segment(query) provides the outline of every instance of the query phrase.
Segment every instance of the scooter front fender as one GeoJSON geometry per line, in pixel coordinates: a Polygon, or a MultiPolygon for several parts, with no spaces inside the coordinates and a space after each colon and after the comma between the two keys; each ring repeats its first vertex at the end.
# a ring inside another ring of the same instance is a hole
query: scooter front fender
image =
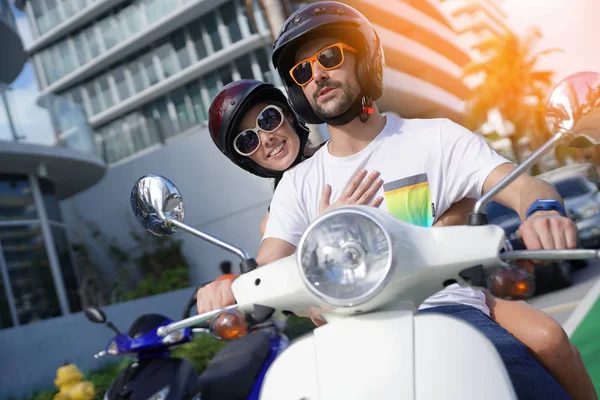
{"type": "Polygon", "coordinates": [[[276,400],[399,399],[436,400],[441,398],[450,400],[479,399],[502,400],[517,398],[501,358],[490,341],[477,330],[464,322],[448,316],[439,314],[414,315],[411,311],[385,311],[336,320],[316,329],[310,334],[296,341],[275,360],[265,378],[261,393],[260,400],[276,400]]]}

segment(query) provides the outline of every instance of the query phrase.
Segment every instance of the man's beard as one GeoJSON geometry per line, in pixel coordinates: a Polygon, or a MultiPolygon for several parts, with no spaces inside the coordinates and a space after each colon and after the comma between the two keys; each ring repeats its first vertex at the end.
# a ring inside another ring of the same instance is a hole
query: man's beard
{"type": "Polygon", "coordinates": [[[357,95],[353,94],[354,84],[343,85],[339,82],[327,81],[319,85],[312,97],[313,97],[311,105],[315,114],[321,119],[331,119],[340,115],[349,109],[355,101],[357,95]],[[329,100],[322,105],[318,103],[319,92],[326,87],[335,88],[341,91],[341,95],[329,100]]]}

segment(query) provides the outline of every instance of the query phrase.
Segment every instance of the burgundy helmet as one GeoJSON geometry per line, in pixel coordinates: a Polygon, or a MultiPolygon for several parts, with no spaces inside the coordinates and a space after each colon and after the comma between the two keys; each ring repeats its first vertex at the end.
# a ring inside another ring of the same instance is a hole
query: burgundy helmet
{"type": "Polygon", "coordinates": [[[236,152],[233,146],[233,141],[239,132],[239,125],[247,111],[256,104],[262,102],[278,105],[290,115],[294,117],[292,126],[300,139],[300,151],[293,165],[297,164],[301,159],[302,151],[307,142],[309,131],[303,124],[299,123],[284,94],[272,84],[256,80],[244,79],[227,84],[216,96],[209,107],[208,124],[209,131],[213,141],[220,151],[238,166],[255,175],[267,178],[280,178],[284,171],[277,171],[264,168],[259,165],[248,157],[243,156],[236,152]]]}

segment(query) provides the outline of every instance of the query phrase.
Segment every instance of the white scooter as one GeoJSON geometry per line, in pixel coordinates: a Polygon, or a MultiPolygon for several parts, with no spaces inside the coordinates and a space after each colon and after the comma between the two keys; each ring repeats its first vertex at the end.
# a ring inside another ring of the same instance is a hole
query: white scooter
{"type": "Polygon", "coordinates": [[[169,235],[181,229],[235,253],[242,259],[242,274],[231,286],[238,304],[177,322],[162,328],[158,335],[165,335],[183,328],[200,324],[236,309],[254,315],[260,314],[259,320],[282,317],[291,314],[323,318],[327,323],[290,345],[271,365],[262,384],[260,400],[395,399],[515,399],[516,395],[502,360],[491,342],[477,330],[466,323],[442,314],[414,314],[417,307],[428,297],[450,284],[481,286],[484,273],[507,265],[505,261],[521,259],[543,260],[600,258],[599,250],[502,251],[506,242],[501,227],[488,224],[483,208],[497,193],[559,143],[570,143],[579,146],[600,144],[600,74],[586,72],[569,76],[554,89],[547,106],[547,124],[554,137],[496,187],[478,201],[466,226],[424,228],[405,223],[376,208],[361,206],[339,208],[323,215],[311,224],[303,235],[295,254],[260,268],[244,251],[183,224],[183,201],[179,192],[169,180],[157,175],[147,175],[138,181],[132,190],[132,205],[137,217],[150,232],[157,235],[169,235]]]}

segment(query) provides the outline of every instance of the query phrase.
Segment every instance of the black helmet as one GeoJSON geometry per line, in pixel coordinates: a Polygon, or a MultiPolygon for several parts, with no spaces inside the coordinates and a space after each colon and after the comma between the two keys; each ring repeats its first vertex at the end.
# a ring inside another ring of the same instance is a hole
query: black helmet
{"type": "Polygon", "coordinates": [[[303,149],[307,142],[309,131],[304,125],[298,122],[296,117],[291,109],[284,93],[271,84],[256,80],[242,79],[228,84],[215,96],[209,108],[208,123],[209,132],[213,141],[220,151],[238,166],[255,175],[267,178],[280,178],[284,172],[267,169],[262,167],[248,157],[243,156],[234,151],[233,140],[238,133],[238,127],[247,110],[254,105],[261,102],[271,103],[279,106],[294,117],[292,127],[300,138],[300,149],[294,165],[301,161],[303,149]]]}
{"type": "Polygon", "coordinates": [[[272,61],[284,83],[293,109],[306,123],[315,124],[328,123],[334,125],[346,124],[359,115],[365,105],[361,103],[364,96],[368,102],[376,100],[381,97],[383,90],[383,72],[385,63],[383,50],[379,37],[370,22],[357,10],[345,4],[333,1],[319,1],[307,5],[297,10],[286,20],[273,45],[272,61]],[[362,89],[362,94],[351,108],[341,115],[329,120],[322,119],[314,113],[300,86],[296,85],[288,72],[295,65],[295,52],[301,44],[307,41],[324,35],[341,37],[358,51],[357,66],[357,77],[362,89]]]}

